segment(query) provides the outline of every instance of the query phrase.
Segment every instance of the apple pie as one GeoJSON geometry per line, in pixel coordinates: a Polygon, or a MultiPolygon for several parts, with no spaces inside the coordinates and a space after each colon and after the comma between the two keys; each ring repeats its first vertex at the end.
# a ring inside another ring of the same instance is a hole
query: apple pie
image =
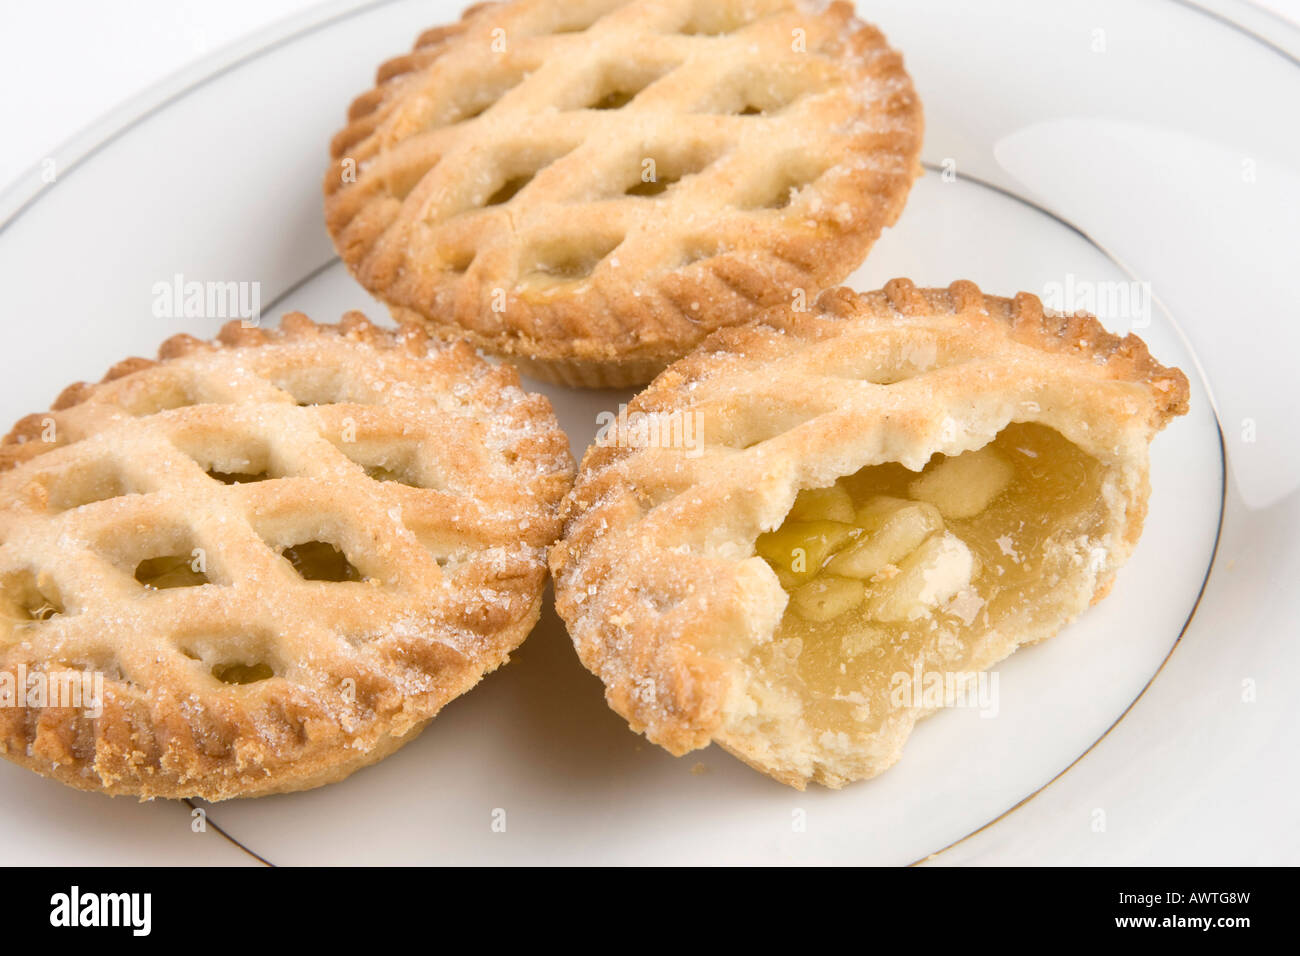
{"type": "Polygon", "coordinates": [[[546,398],[523,392],[512,368],[487,364],[464,343],[433,344],[421,329],[381,330],[356,312],[327,327],[294,312],[274,331],[229,324],[211,344],[180,334],[163,344],[157,361],[130,359],[114,367],[101,383],[67,388],[50,411],[21,420],[0,446],[0,754],[74,787],[114,794],[218,800],[309,788],[340,779],[408,742],[446,704],[507,660],[537,621],[545,577],[545,551],[557,535],[559,505],[572,480],[573,461],[546,398]]]}
{"type": "Polygon", "coordinates": [[[809,311],[775,310],[748,327],[725,329],[661,374],[585,459],[566,503],[564,537],[550,555],[558,605],[583,663],[604,681],[609,703],[636,730],[677,755],[716,742],[756,768],[795,788],[814,781],[833,787],[878,774],[896,762],[916,720],[946,703],[905,690],[915,676],[960,686],[1025,644],[1048,638],[1106,593],[1140,536],[1148,498],[1148,447],[1154,435],[1188,407],[1188,383],[1182,372],[1155,363],[1141,339],[1110,335],[1090,315],[1050,315],[1033,295],[992,298],[967,281],[928,291],[898,279],[878,293],[830,290],[809,311]],[[701,440],[688,451],[677,441],[685,415],[701,440]]]}
{"type": "Polygon", "coordinates": [[[377,86],[353,102],[346,127],[334,138],[324,188],[327,225],[341,257],[358,281],[404,321],[420,321],[439,337],[458,337],[509,359],[531,375],[578,386],[617,387],[643,383],[718,327],[745,322],[770,305],[810,300],[857,268],[884,227],[896,221],[919,168],[922,108],[901,60],[877,29],[854,18],[852,5],[801,0],[522,0],[472,6],[459,23],[427,31],[411,52],[380,67],[377,86]]]}

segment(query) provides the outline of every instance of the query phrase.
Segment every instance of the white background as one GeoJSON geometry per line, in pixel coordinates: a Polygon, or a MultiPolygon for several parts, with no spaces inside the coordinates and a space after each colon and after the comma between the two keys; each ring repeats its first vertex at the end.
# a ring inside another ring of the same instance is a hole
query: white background
{"type": "MultiPolygon", "coordinates": [[[[3,149],[0,153],[0,189],[38,165],[56,147],[127,98],[205,55],[280,19],[316,5],[317,0],[132,0],[128,3],[93,0],[0,0],[0,129],[4,130],[3,149]]],[[[1300,0],[1256,0],[1256,4],[1300,23],[1300,0]]],[[[870,0],[857,0],[860,13],[870,19],[870,0]]]]}

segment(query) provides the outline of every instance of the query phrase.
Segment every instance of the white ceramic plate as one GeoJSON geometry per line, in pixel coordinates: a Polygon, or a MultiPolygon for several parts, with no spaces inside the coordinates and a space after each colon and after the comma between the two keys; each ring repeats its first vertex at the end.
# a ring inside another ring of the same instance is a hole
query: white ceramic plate
{"type": "MultiPolygon", "coordinates": [[[[868,290],[899,274],[930,285],[968,277],[992,293],[1026,290],[1097,311],[1115,332],[1137,328],[1161,361],[1182,366],[1192,379],[1192,411],[1155,442],[1148,530],[1111,596],[1054,640],[1019,653],[1001,666],[998,716],[956,709],[923,721],[894,770],[839,792],[792,792],[713,749],[677,760],[632,734],[604,704],[599,683],[581,668],[552,610],[509,666],[448,707],[419,739],[388,760],[340,784],[308,793],[204,807],[209,829],[195,834],[191,804],[137,804],[76,793],[0,762],[0,861],[38,863],[179,862],[372,863],[1063,862],[1295,862],[1300,832],[1291,809],[1298,722],[1287,697],[1296,675],[1300,502],[1296,295],[1300,73],[1297,33],[1245,6],[1156,0],[891,2],[861,4],[904,54],[927,107],[926,165],[903,216],[848,284],[868,290]]],[[[348,307],[385,315],[339,266],[323,228],[319,190],[328,139],[381,60],[406,48],[422,28],[457,16],[458,0],[329,5],[224,52],[127,106],[59,154],[53,183],[34,173],[0,199],[0,286],[4,420],[44,407],[69,380],[97,378],[117,358],[151,352],[174,331],[211,335],[220,322],[154,318],[153,285],[173,279],[259,281],[268,320],[291,307],[330,322],[348,307]]],[[[541,387],[553,400],[578,456],[596,431],[596,416],[629,396],[541,387]]]]}

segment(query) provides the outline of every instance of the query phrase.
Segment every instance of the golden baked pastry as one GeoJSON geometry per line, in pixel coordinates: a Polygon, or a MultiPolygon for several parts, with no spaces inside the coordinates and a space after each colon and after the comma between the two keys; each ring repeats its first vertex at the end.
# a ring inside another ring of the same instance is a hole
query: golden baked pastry
{"type": "Polygon", "coordinates": [[[933,680],[963,684],[1021,646],[1050,636],[1106,592],[1140,536],[1148,494],[1148,445],[1157,431],[1187,408],[1188,384],[1182,372],[1156,364],[1139,338],[1110,336],[1091,316],[1052,316],[1028,293],[1008,300],[984,295],[969,281],[927,291],[897,279],[879,293],[830,290],[807,312],[776,310],[748,327],[723,330],[659,376],[584,460],[565,508],[565,537],[551,552],[558,607],[584,664],[605,682],[608,702],[638,731],[677,755],[715,742],[783,783],[802,788],[810,780],[834,787],[879,773],[896,762],[916,720],[946,701],[927,696],[933,680]],[[701,439],[687,450],[679,435],[701,439]]]}
{"type": "Polygon", "coordinates": [[[765,307],[810,299],[857,268],[884,227],[895,222],[919,167],[922,109],[899,56],[876,29],[854,18],[851,4],[791,0],[522,0],[471,7],[459,23],[425,32],[412,52],[380,67],[377,87],[356,100],[331,148],[333,161],[325,180],[327,225],[342,258],[357,279],[401,320],[420,320],[439,336],[456,336],[511,359],[529,374],[577,386],[618,387],[645,382],[715,328],[749,320],[765,307]]]}
{"type": "Polygon", "coordinates": [[[513,369],[488,365],[465,344],[431,346],[423,330],[382,331],[352,312],[337,326],[319,326],[295,312],[275,331],[228,325],[212,344],[180,334],[163,344],[157,362],[133,358],[114,367],[101,384],[70,386],[48,413],[26,417],[0,444],[0,697],[0,753],[18,763],[80,789],[151,797],[231,798],[305,789],[337,780],[401,747],[444,705],[505,661],[536,623],[545,579],[545,551],[557,534],[559,501],[572,482],[573,461],[546,398],[522,392],[513,369]],[[79,672],[102,675],[101,701],[53,696],[59,681],[75,684],[79,672]],[[38,685],[50,688],[47,698],[27,696],[38,685]]]}

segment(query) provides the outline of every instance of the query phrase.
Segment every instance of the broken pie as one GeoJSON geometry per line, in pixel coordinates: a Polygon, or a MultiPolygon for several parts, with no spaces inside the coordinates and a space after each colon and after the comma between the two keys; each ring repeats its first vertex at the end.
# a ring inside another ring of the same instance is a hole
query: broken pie
{"type": "Polygon", "coordinates": [[[851,4],[785,0],[524,0],[471,6],[459,23],[427,31],[411,52],[380,67],[377,87],[352,103],[346,127],[334,138],[324,188],[327,225],[341,257],[356,278],[401,320],[420,322],[440,337],[459,337],[511,360],[529,374],[577,386],[618,387],[643,383],[718,327],[746,322],[765,307],[810,299],[857,268],[884,227],[893,224],[920,169],[921,105],[902,63],[878,30],[854,18],[851,4]]]}
{"type": "Polygon", "coordinates": [[[1024,645],[1050,636],[1106,593],[1139,538],[1148,501],[1148,443],[1172,418],[1187,411],[1188,383],[1182,372],[1155,363],[1141,339],[1110,335],[1090,315],[1051,315],[1028,293],[1008,299],[985,296],[969,281],[927,291],[897,279],[880,292],[827,291],[808,312],[778,309],[748,327],[723,330],[665,372],[633,402],[621,424],[587,453],[566,505],[564,538],[551,553],[558,607],[584,664],[605,683],[608,702],[638,731],[677,755],[716,742],[759,770],[797,788],[812,780],[833,787],[878,774],[896,762],[916,720],[934,709],[933,701],[897,694],[899,674],[969,679],[1024,645]],[[685,415],[702,439],[688,452],[674,438],[685,415]]]}
{"type": "Polygon", "coordinates": [[[67,388],[50,411],[21,420],[0,446],[0,750],[10,760],[75,787],[113,794],[221,799],[305,789],[338,780],[407,743],[445,705],[505,661],[538,620],[547,548],[558,532],[558,503],[571,483],[573,462],[547,399],[523,392],[512,368],[485,363],[465,343],[432,345],[421,329],[380,330],[356,312],[327,327],[294,313],[274,331],[229,324],[215,343],[178,335],[163,344],[157,361],[130,359],[114,367],[100,384],[67,388]]]}

